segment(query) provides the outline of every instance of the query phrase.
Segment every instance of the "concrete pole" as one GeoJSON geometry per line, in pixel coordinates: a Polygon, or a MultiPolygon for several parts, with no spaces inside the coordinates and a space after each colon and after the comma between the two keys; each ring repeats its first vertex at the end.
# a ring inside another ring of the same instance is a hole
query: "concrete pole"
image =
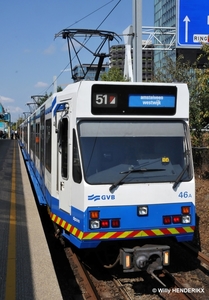
{"type": "Polygon", "coordinates": [[[133,26],[128,26],[123,32],[124,36],[125,48],[125,54],[124,71],[124,77],[126,77],[129,81],[133,82],[133,68],[132,63],[131,50],[133,43],[133,26]]]}
{"type": "Polygon", "coordinates": [[[133,0],[133,30],[134,34],[133,43],[133,71],[134,81],[137,82],[141,82],[142,80],[142,0],[133,0]]]}

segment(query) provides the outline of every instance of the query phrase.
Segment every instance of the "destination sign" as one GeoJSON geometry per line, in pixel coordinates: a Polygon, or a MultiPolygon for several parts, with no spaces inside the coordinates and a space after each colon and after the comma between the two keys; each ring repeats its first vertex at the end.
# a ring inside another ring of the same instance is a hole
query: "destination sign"
{"type": "Polygon", "coordinates": [[[94,84],[92,87],[92,104],[91,110],[92,114],[97,115],[165,115],[174,115],[176,111],[176,100],[177,90],[176,86],[144,85],[130,85],[126,84],[122,85],[118,84],[94,84]]]}
{"type": "Polygon", "coordinates": [[[175,107],[175,97],[171,95],[130,95],[129,98],[129,107],[153,107],[157,108],[164,107],[175,107]]]}

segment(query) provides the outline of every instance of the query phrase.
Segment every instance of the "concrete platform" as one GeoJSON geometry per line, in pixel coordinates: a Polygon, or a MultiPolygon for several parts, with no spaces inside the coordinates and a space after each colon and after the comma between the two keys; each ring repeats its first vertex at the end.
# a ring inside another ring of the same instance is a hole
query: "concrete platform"
{"type": "Polygon", "coordinates": [[[0,140],[0,222],[1,226],[0,245],[0,300],[11,300],[15,299],[24,300],[44,300],[63,299],[55,272],[40,218],[25,166],[18,144],[17,140],[0,140]]]}

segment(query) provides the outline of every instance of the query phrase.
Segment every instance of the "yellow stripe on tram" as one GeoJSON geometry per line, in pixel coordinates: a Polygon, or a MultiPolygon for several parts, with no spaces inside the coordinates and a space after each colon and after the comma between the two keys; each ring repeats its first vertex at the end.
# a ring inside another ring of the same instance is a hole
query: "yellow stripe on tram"
{"type": "Polygon", "coordinates": [[[11,198],[10,215],[9,232],[8,247],[7,268],[6,283],[6,287],[5,300],[11,300],[16,299],[16,175],[15,177],[16,171],[16,167],[15,163],[16,157],[16,150],[14,145],[13,159],[12,164],[12,169],[11,190],[11,198]]]}

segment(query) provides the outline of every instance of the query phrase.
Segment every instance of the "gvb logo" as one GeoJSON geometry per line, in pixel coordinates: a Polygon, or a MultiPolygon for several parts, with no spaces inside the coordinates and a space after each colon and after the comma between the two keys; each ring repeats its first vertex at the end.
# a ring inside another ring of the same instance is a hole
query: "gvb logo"
{"type": "Polygon", "coordinates": [[[91,201],[107,200],[109,201],[111,200],[115,200],[115,195],[99,195],[91,194],[93,195],[88,195],[88,200],[91,201]]]}
{"type": "Polygon", "coordinates": [[[115,200],[115,196],[113,195],[102,195],[101,198],[101,200],[115,200]]]}

